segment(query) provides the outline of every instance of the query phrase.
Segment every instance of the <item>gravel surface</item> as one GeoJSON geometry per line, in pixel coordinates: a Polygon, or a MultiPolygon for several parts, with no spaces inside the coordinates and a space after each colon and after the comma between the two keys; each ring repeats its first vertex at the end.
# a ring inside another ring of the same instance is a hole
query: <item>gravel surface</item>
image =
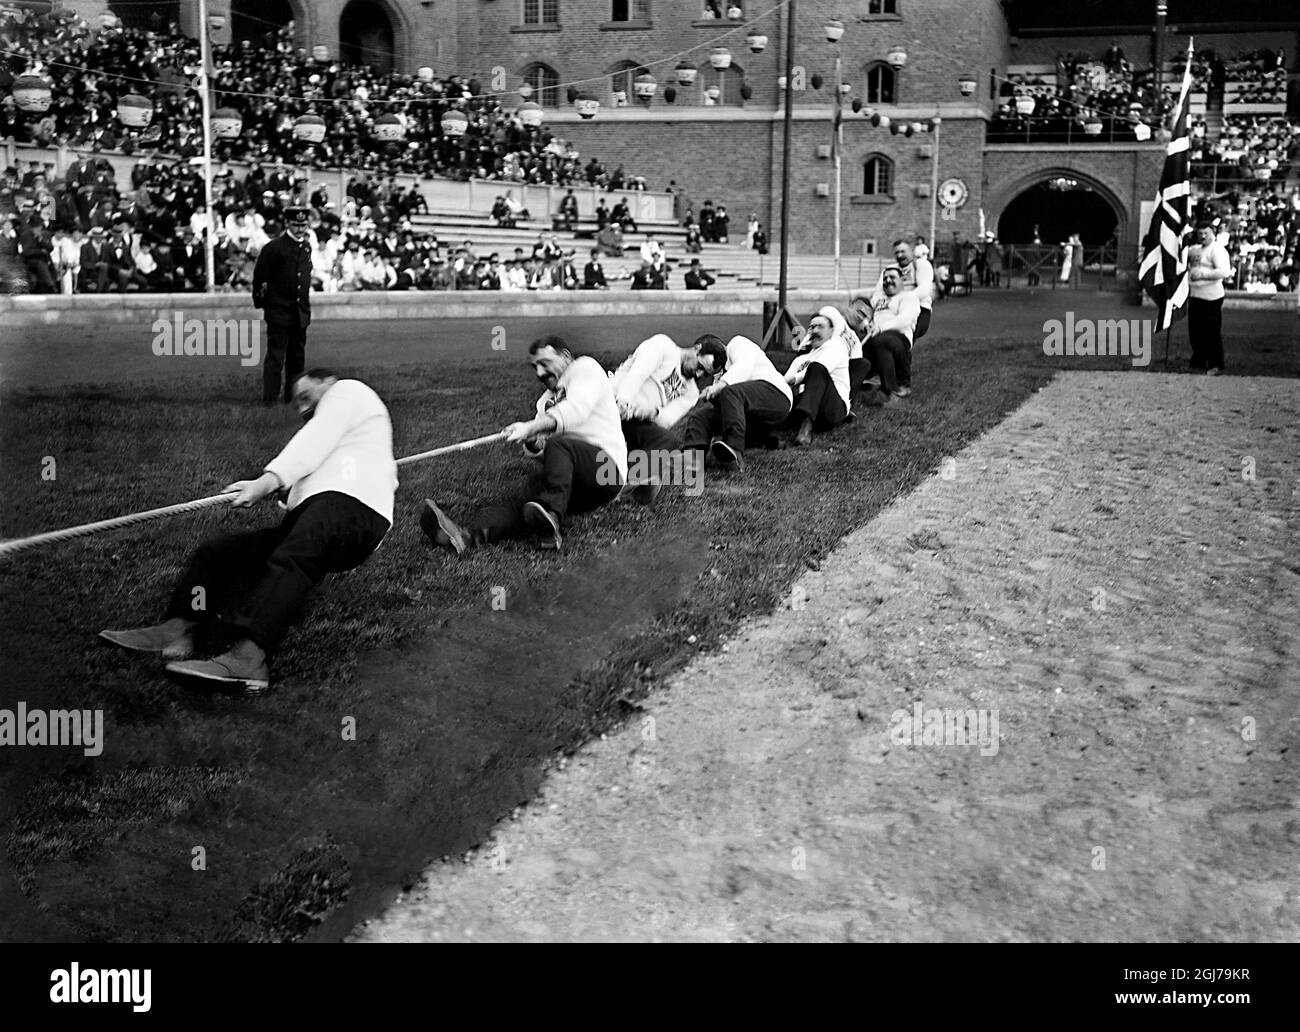
{"type": "Polygon", "coordinates": [[[431,865],[420,885],[354,931],[353,940],[973,940],[1226,941],[1300,939],[1300,779],[1296,772],[1300,565],[1300,390],[1292,380],[1067,372],[870,523],[794,586],[786,609],[753,621],[651,696],[620,730],[554,767],[538,797],[471,856],[431,865]],[[968,710],[973,741],[961,743],[968,710]]]}

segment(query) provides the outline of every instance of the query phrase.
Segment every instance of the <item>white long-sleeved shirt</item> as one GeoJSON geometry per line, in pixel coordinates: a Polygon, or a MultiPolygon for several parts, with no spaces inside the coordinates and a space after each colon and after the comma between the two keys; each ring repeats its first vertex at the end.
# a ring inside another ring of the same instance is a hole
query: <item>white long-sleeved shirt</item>
{"type": "Polygon", "coordinates": [[[796,394],[801,392],[808,365],[815,361],[827,368],[834,386],[844,402],[846,409],[850,409],[850,387],[848,367],[849,353],[847,344],[841,335],[837,334],[811,351],[796,357],[787,371],[786,381],[799,389],[796,394]]]}
{"type": "MultiPolygon", "coordinates": [[[[900,285],[901,291],[911,291],[915,293],[921,309],[928,310],[932,308],[934,295],[934,270],[931,261],[916,256],[901,273],[900,285]]],[[[874,288],[873,294],[883,294],[883,269],[874,288]]]]}
{"type": "Polygon", "coordinates": [[[1193,247],[1189,255],[1189,268],[1199,268],[1202,272],[1215,274],[1203,279],[1189,279],[1189,292],[1191,297],[1203,300],[1215,300],[1225,297],[1224,279],[1232,275],[1232,264],[1225,247],[1216,241],[1207,247],[1199,246],[1193,247]]]}
{"type": "Polygon", "coordinates": [[[881,333],[891,330],[897,330],[907,338],[909,345],[913,343],[916,324],[919,319],[921,308],[914,292],[900,290],[892,297],[882,294],[872,298],[874,333],[881,333]]]}
{"type": "Polygon", "coordinates": [[[790,386],[772,363],[765,352],[752,339],[737,335],[726,344],[727,360],[726,370],[715,382],[727,385],[735,385],[746,382],[757,381],[767,383],[782,392],[792,404],[794,395],[790,386]]]}
{"type": "Polygon", "coordinates": [[[628,463],[626,442],[622,432],[620,416],[611,380],[595,359],[585,356],[575,359],[560,377],[554,390],[546,390],[537,402],[537,415],[550,414],[558,424],[554,433],[570,435],[600,449],[614,461],[624,482],[627,476],[628,463]]]}
{"type": "Polygon", "coordinates": [[[666,334],[657,334],[642,342],[630,357],[623,362],[613,374],[613,383],[616,400],[631,418],[652,420],[661,427],[671,428],[697,403],[699,391],[695,380],[684,375],[681,370],[681,362],[684,351],[666,334]]]}
{"type": "Polygon", "coordinates": [[[313,416],[265,468],[290,488],[288,503],[290,511],[309,498],[330,490],[351,496],[392,523],[394,495],[398,481],[393,449],[391,420],[385,404],[371,388],[358,380],[342,379],[333,384],[320,398],[313,416]]]}

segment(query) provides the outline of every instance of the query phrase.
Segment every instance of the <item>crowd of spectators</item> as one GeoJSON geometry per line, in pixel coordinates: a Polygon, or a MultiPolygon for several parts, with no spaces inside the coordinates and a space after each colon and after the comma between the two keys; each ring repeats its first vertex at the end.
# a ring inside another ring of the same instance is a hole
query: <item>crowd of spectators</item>
{"type": "Polygon", "coordinates": [[[1222,75],[1225,82],[1241,86],[1225,94],[1225,109],[1235,104],[1281,104],[1287,101],[1287,75],[1285,67],[1286,57],[1285,51],[1260,50],[1241,54],[1223,63],[1222,75]]]}
{"type": "MultiPolygon", "coordinates": [[[[296,204],[312,208],[315,287],[323,291],[379,289],[577,289],[628,278],[636,289],[667,287],[668,261],[649,261],[608,274],[597,258],[577,269],[574,251],[539,245],[532,253],[478,254],[471,240],[451,249],[412,225],[411,216],[428,208],[419,190],[397,184],[395,174],[491,179],[520,184],[583,184],[613,191],[645,191],[645,178],[588,158],[542,128],[532,128],[465,77],[381,75],[373,68],[317,60],[293,45],[293,23],[261,40],[213,49],[214,108],[234,107],[243,119],[238,137],[215,142],[213,242],[216,286],[226,290],[248,290],[255,256],[281,228],[283,209],[296,204]],[[342,198],[331,199],[323,188],[309,194],[304,167],[357,169],[342,198]],[[294,119],[309,112],[323,116],[327,135],[315,146],[294,138],[294,119]],[[374,118],[394,114],[404,125],[405,140],[385,143],[373,138],[374,118]],[[454,107],[469,120],[464,136],[444,135],[441,116],[454,107]],[[228,167],[234,161],[251,163],[243,178],[228,167]]],[[[202,153],[201,102],[195,87],[199,45],[156,14],[146,26],[90,25],[70,12],[35,13],[7,7],[0,16],[0,138],[73,149],[79,160],[57,181],[53,165],[6,169],[0,191],[0,251],[15,260],[37,292],[170,291],[202,290],[206,283],[203,183],[198,170],[186,160],[202,153]],[[42,114],[19,111],[11,92],[17,77],[37,72],[51,84],[51,105],[42,114]],[[118,101],[128,93],[146,97],[154,107],[149,125],[131,128],[118,118],[118,101]],[[105,150],[139,156],[129,183],[119,183],[105,150]]],[[[600,203],[598,252],[620,257],[625,233],[639,230],[625,197],[611,209],[600,203]]],[[[499,226],[512,226],[530,216],[507,189],[493,213],[499,226]]],[[[576,202],[556,219],[574,229],[576,202]]]]}
{"type": "Polygon", "coordinates": [[[1206,167],[1196,167],[1195,174],[1201,178],[1228,179],[1253,177],[1258,169],[1265,168],[1274,174],[1288,165],[1300,140],[1300,124],[1279,115],[1226,115],[1218,140],[1211,145],[1202,134],[1194,140],[1190,158],[1206,167]]]}
{"type": "Polygon", "coordinates": [[[1196,216],[1214,221],[1219,240],[1227,249],[1234,268],[1234,277],[1224,283],[1228,288],[1259,292],[1289,291],[1297,289],[1297,272],[1300,265],[1300,189],[1287,192],[1278,187],[1261,194],[1244,194],[1234,190],[1218,196],[1200,198],[1196,207],[1196,216]]]}
{"type": "MultiPolygon", "coordinates": [[[[243,118],[238,138],[217,141],[216,154],[225,160],[272,161],[462,179],[481,178],[531,184],[586,184],[616,190],[645,189],[645,179],[618,168],[608,171],[595,159],[583,163],[578,151],[543,128],[527,128],[517,115],[515,98],[486,95],[476,79],[378,73],[373,67],[318,60],[293,42],[293,23],[259,41],[213,47],[215,106],[235,109],[243,118]],[[313,145],[294,139],[294,121],[300,114],[319,114],[325,121],[325,140],[313,145]],[[404,125],[404,141],[377,142],[373,130],[376,117],[394,114],[404,125]],[[441,117],[454,108],[469,120],[463,136],[444,135],[441,117]]],[[[38,16],[10,9],[0,15],[0,93],[8,94],[16,77],[36,71],[52,83],[52,104],[45,114],[23,113],[8,95],[0,107],[0,138],[11,136],[23,142],[132,153],[143,147],[188,158],[202,152],[201,101],[193,85],[199,66],[199,43],[157,18],[149,28],[93,28],[71,12],[38,16]],[[154,104],[151,124],[137,129],[125,127],[116,116],[119,98],[129,93],[143,96],[154,104]]]]}
{"type": "MultiPolygon", "coordinates": [[[[412,216],[428,208],[418,188],[401,185],[392,177],[353,175],[338,202],[323,185],[312,188],[305,173],[282,164],[256,164],[241,179],[225,164],[214,169],[213,223],[215,287],[226,292],[248,290],[257,254],[283,226],[285,208],[298,205],[311,210],[314,289],[326,292],[377,290],[551,290],[602,289],[624,279],[635,289],[667,289],[671,264],[652,232],[634,251],[640,264],[606,272],[603,255],[623,256],[628,245],[615,225],[617,247],[607,248],[601,239],[580,266],[574,249],[561,246],[555,233],[541,233],[533,246],[504,254],[476,246],[472,239],[449,245],[412,224],[412,216]]],[[[27,280],[27,289],[37,293],[172,292],[200,291],[206,288],[205,217],[202,181],[197,169],[183,161],[139,160],[128,183],[118,183],[112,163],[103,157],[85,155],[56,180],[52,164],[31,162],[26,169],[8,168],[0,179],[0,253],[14,259],[27,280]]]]}
{"type": "Polygon", "coordinates": [[[1113,44],[1101,59],[1089,53],[1060,53],[1056,56],[1054,76],[1012,74],[1003,81],[1000,91],[1000,102],[990,129],[990,137],[1026,137],[1052,139],[1078,133],[1087,122],[1100,121],[1107,137],[1118,131],[1130,133],[1136,120],[1151,124],[1159,115],[1149,73],[1136,72],[1118,44],[1113,44]],[[1032,111],[1021,111],[1016,104],[1026,98],[1033,102],[1032,111]]]}

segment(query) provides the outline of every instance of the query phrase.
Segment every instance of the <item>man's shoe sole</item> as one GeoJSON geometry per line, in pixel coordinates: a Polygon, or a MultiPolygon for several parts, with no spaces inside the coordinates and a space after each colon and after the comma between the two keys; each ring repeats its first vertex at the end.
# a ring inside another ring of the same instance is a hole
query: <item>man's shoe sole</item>
{"type": "Polygon", "coordinates": [[[188,635],[169,643],[161,648],[147,648],[131,644],[115,637],[116,631],[110,630],[103,630],[98,634],[99,638],[124,649],[145,654],[160,655],[164,658],[170,660],[182,661],[192,658],[194,654],[194,646],[192,638],[188,635]]]}
{"type": "MultiPolygon", "coordinates": [[[[463,530],[456,524],[430,499],[425,498],[424,503],[426,513],[433,515],[441,532],[447,536],[449,545],[457,555],[462,555],[466,550],[465,536],[463,530]]],[[[430,536],[426,534],[437,547],[445,547],[430,536]]]]}
{"type": "Polygon", "coordinates": [[[562,548],[562,537],[555,519],[540,503],[534,502],[524,504],[523,511],[524,522],[535,531],[550,535],[549,539],[543,536],[540,544],[542,548],[558,551],[562,548]]]}
{"type": "Polygon", "coordinates": [[[241,687],[245,695],[259,695],[269,687],[269,679],[237,677],[232,675],[222,675],[201,670],[186,668],[180,661],[166,664],[165,670],[179,676],[187,677],[210,682],[237,686],[241,687]]]}
{"type": "Polygon", "coordinates": [[[710,452],[713,458],[727,469],[738,470],[743,468],[743,463],[741,459],[741,455],[720,439],[711,443],[710,452]]]}

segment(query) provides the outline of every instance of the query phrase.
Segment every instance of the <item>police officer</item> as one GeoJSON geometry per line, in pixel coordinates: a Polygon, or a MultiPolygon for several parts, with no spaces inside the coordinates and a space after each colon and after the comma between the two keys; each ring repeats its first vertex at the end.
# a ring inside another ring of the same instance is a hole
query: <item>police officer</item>
{"type": "Polygon", "coordinates": [[[290,207],[285,210],[285,233],[268,243],[259,254],[254,270],[253,289],[253,305],[263,311],[267,327],[267,350],[263,366],[263,405],[274,405],[281,392],[281,380],[283,371],[283,396],[286,403],[291,401],[293,383],[305,368],[306,331],[311,319],[310,291],[312,274],[311,245],[307,208],[290,207]]]}

